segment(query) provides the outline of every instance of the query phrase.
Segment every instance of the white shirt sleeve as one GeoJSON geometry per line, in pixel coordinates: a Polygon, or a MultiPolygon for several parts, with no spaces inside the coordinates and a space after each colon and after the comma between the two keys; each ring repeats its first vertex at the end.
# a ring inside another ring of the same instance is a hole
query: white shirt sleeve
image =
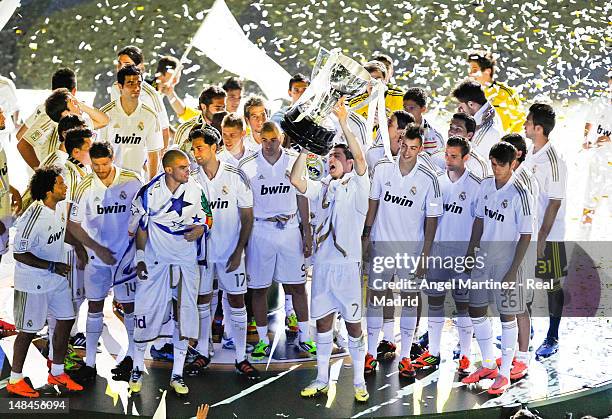
{"type": "Polygon", "coordinates": [[[517,194],[515,198],[514,206],[515,212],[515,220],[517,224],[517,228],[520,234],[533,234],[533,202],[529,194],[527,194],[523,197],[517,194]]]}
{"type": "Polygon", "coordinates": [[[146,146],[147,152],[152,152],[161,150],[163,147],[163,138],[159,121],[157,117],[155,119],[155,123],[150,125],[149,129],[146,136],[146,146]]]}
{"type": "Polygon", "coordinates": [[[566,198],[567,178],[567,167],[565,161],[561,159],[557,159],[553,166],[551,166],[550,178],[548,191],[548,195],[549,199],[562,200],[566,198]]]}
{"type": "Polygon", "coordinates": [[[238,208],[253,208],[253,196],[252,191],[246,180],[246,175],[243,174],[236,182],[238,201],[238,208]]]}
{"type": "Polygon", "coordinates": [[[426,206],[425,211],[426,217],[439,217],[442,215],[443,205],[443,200],[438,179],[434,178],[429,188],[428,189],[425,204],[426,206]]]}
{"type": "Polygon", "coordinates": [[[14,253],[24,253],[31,252],[32,248],[37,245],[39,238],[36,229],[36,220],[39,215],[39,211],[36,211],[33,204],[26,213],[18,219],[15,225],[14,250],[13,248],[14,253]],[[26,232],[27,228],[31,221],[35,221],[32,226],[32,231],[28,231],[27,237],[24,237],[24,232],[26,232]]]}
{"type": "Polygon", "coordinates": [[[375,200],[379,200],[382,194],[381,179],[382,174],[381,173],[384,165],[379,165],[374,171],[372,178],[371,187],[369,195],[369,199],[375,200]]]}
{"type": "Polygon", "coordinates": [[[475,217],[478,218],[484,218],[484,199],[483,199],[485,191],[485,182],[483,181],[480,186],[475,205],[475,217]]]}
{"type": "Polygon", "coordinates": [[[307,183],[307,187],[306,190],[303,195],[306,196],[309,200],[313,201],[313,200],[317,199],[322,189],[322,182],[320,181],[314,181],[308,178],[306,179],[307,183]]]}

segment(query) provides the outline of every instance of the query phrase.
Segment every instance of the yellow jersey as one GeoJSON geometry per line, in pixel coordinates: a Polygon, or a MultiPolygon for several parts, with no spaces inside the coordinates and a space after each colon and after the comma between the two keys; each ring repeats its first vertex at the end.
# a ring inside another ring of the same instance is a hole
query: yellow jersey
{"type": "MultiPolygon", "coordinates": [[[[394,111],[403,110],[403,97],[405,93],[404,90],[396,86],[391,85],[387,85],[387,89],[385,93],[385,105],[387,117],[389,117],[394,111]]],[[[363,102],[369,97],[369,93],[367,91],[349,100],[349,106],[353,108],[363,102]]],[[[369,104],[358,109],[354,109],[355,112],[367,119],[369,104]]]]}
{"type": "Polygon", "coordinates": [[[516,91],[504,83],[494,81],[489,86],[483,86],[485,94],[488,100],[496,110],[501,119],[504,131],[508,133],[516,132],[521,134],[526,116],[521,106],[521,101],[516,91]]]}

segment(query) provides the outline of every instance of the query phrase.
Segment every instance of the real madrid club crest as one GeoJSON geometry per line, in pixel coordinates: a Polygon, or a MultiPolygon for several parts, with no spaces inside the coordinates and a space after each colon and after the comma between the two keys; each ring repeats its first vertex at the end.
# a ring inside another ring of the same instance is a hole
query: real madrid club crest
{"type": "Polygon", "coordinates": [[[319,159],[317,155],[312,153],[309,153],[306,158],[306,165],[310,180],[320,180],[323,174],[323,163],[319,159]]]}
{"type": "Polygon", "coordinates": [[[507,208],[508,206],[508,200],[505,199],[502,203],[503,204],[501,204],[503,208],[507,208]]]}
{"type": "Polygon", "coordinates": [[[416,195],[417,191],[417,190],[416,186],[412,186],[411,190],[410,188],[410,192],[412,195],[416,195]]]}
{"type": "Polygon", "coordinates": [[[229,189],[227,185],[224,185],[222,188],[222,192],[225,196],[226,195],[229,193],[229,189]]]}
{"type": "Polygon", "coordinates": [[[119,123],[117,123],[112,127],[115,129],[119,129],[120,127],[119,123]]]}
{"type": "Polygon", "coordinates": [[[466,194],[465,192],[461,192],[459,195],[459,199],[462,201],[464,201],[466,198],[466,194]]]}
{"type": "Polygon", "coordinates": [[[143,129],[144,131],[144,122],[142,121],[141,120],[138,124],[138,129],[142,131],[143,129]]]}
{"type": "Polygon", "coordinates": [[[122,190],[120,193],[120,198],[124,200],[127,199],[127,194],[126,192],[122,190]]]}

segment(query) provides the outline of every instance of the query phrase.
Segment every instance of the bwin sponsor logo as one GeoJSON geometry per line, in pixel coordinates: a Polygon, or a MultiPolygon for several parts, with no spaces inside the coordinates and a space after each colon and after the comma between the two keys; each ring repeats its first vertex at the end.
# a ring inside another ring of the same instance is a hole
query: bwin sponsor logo
{"type": "Polygon", "coordinates": [[[498,210],[492,211],[485,206],[484,213],[485,211],[485,215],[494,220],[503,222],[504,220],[504,215],[499,212],[498,210]]]}
{"type": "Polygon", "coordinates": [[[600,125],[598,125],[597,132],[598,135],[601,136],[607,136],[609,137],[611,133],[611,131],[606,129],[600,125]]]}
{"type": "Polygon", "coordinates": [[[280,185],[274,186],[270,186],[268,187],[264,185],[261,185],[261,190],[260,194],[262,195],[271,194],[280,194],[289,193],[290,189],[290,186],[286,185],[284,185],[281,181],[280,185]]]}
{"type": "Polygon", "coordinates": [[[219,197],[216,201],[210,202],[210,205],[211,209],[224,209],[228,208],[229,202],[226,200],[221,200],[219,197]]]}
{"type": "Polygon", "coordinates": [[[60,231],[53,234],[49,236],[48,240],[48,244],[51,244],[56,241],[61,239],[64,231],[64,229],[63,227],[60,231]]]}
{"type": "Polygon", "coordinates": [[[105,214],[114,213],[119,213],[126,212],[127,208],[126,205],[119,205],[117,201],[114,205],[103,206],[101,205],[97,205],[97,214],[101,215],[105,214]]]}
{"type": "Polygon", "coordinates": [[[413,201],[409,199],[405,196],[401,197],[392,195],[387,190],[384,197],[384,201],[389,202],[402,206],[412,207],[413,203],[413,201]]]}
{"type": "Polygon", "coordinates": [[[457,205],[456,202],[451,203],[453,204],[446,203],[443,205],[444,209],[445,212],[449,212],[457,214],[461,214],[463,209],[462,207],[457,205]]]}
{"type": "Polygon", "coordinates": [[[121,136],[117,133],[115,137],[114,142],[117,144],[140,144],[142,137],[140,136],[136,136],[134,132],[131,136],[121,136]]]}

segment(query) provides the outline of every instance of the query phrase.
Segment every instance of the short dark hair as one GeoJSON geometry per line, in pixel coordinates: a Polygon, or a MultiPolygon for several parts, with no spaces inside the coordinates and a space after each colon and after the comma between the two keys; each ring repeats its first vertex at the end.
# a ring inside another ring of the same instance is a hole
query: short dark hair
{"type": "Polygon", "coordinates": [[[75,72],[69,68],[59,68],[52,76],[52,90],[61,88],[65,88],[71,91],[76,88],[77,84],[77,80],[75,72]]]}
{"type": "Polygon", "coordinates": [[[230,77],[223,83],[222,88],[227,92],[231,90],[242,90],[243,88],[243,84],[241,80],[235,77],[230,77]]]}
{"type": "Polygon", "coordinates": [[[221,124],[222,128],[225,127],[235,127],[241,129],[239,130],[244,130],[245,128],[245,122],[242,116],[241,116],[236,113],[232,112],[225,115],[221,124]]]}
{"type": "Polygon", "coordinates": [[[423,145],[423,140],[424,132],[420,125],[419,125],[415,123],[411,123],[406,126],[403,138],[408,139],[417,139],[419,140],[421,145],[423,145]]]}
{"type": "Polygon", "coordinates": [[[421,108],[427,106],[427,94],[423,88],[417,87],[412,87],[407,89],[403,97],[403,101],[411,100],[418,104],[421,108]]]}
{"type": "Polygon", "coordinates": [[[184,152],[180,150],[175,148],[171,148],[165,152],[162,158],[162,165],[164,168],[168,167],[172,164],[179,158],[184,158],[188,160],[189,162],[189,158],[188,155],[184,152]]]}
{"type": "Polygon", "coordinates": [[[34,174],[30,180],[29,188],[31,192],[32,200],[42,200],[46,197],[46,193],[53,191],[57,177],[62,175],[62,168],[58,166],[43,166],[35,170],[34,174]]]}
{"type": "Polygon", "coordinates": [[[470,115],[463,112],[458,112],[454,114],[453,113],[452,119],[455,119],[463,121],[467,132],[470,133],[475,133],[476,127],[477,125],[475,119],[470,115]]]}
{"type": "Polygon", "coordinates": [[[297,73],[290,78],[289,83],[289,90],[291,90],[293,85],[294,84],[300,82],[310,84],[310,79],[305,75],[301,73],[297,73]]]}
{"type": "Polygon", "coordinates": [[[112,159],[114,155],[114,151],[112,145],[107,141],[95,141],[91,146],[89,152],[90,158],[94,159],[103,158],[110,158],[112,159]]]}
{"type": "Polygon", "coordinates": [[[261,132],[271,132],[273,131],[282,135],[283,132],[277,123],[271,120],[267,120],[269,121],[264,122],[261,129],[261,132]]]}
{"type": "Polygon", "coordinates": [[[142,74],[141,70],[137,67],[134,65],[129,65],[122,67],[117,73],[117,80],[119,84],[123,86],[125,82],[125,78],[128,76],[141,76],[142,74]]]}
{"type": "Polygon", "coordinates": [[[214,85],[210,85],[204,89],[201,93],[199,97],[199,104],[203,104],[209,106],[215,98],[225,98],[227,95],[223,89],[219,87],[214,85]]]}
{"type": "Polygon", "coordinates": [[[256,95],[250,95],[247,99],[243,106],[244,114],[245,118],[249,118],[250,114],[249,110],[250,110],[251,107],[258,106],[264,106],[265,109],[265,101],[263,97],[256,95]]]}
{"type": "Polygon", "coordinates": [[[219,145],[221,141],[221,137],[216,129],[207,126],[207,127],[191,130],[189,134],[189,141],[192,142],[198,138],[202,138],[207,145],[219,145]]]}
{"type": "Polygon", "coordinates": [[[404,129],[408,124],[416,122],[412,114],[406,111],[402,110],[398,110],[393,112],[391,116],[395,116],[397,121],[398,127],[400,129],[404,129]]]}
{"type": "Polygon", "coordinates": [[[532,117],[533,124],[534,126],[538,125],[542,127],[544,135],[548,136],[555,126],[555,117],[556,117],[554,109],[550,105],[542,103],[535,103],[529,107],[529,112],[532,117]]]}
{"type": "Polygon", "coordinates": [[[75,148],[81,148],[85,142],[85,138],[92,138],[94,134],[92,131],[86,128],[75,128],[67,131],[66,133],[65,146],[67,154],[70,156],[72,152],[75,148]]]}
{"type": "Polygon", "coordinates": [[[333,146],[332,149],[341,149],[343,152],[347,160],[355,159],[347,144],[342,143],[338,143],[333,146]]]}
{"type": "Polygon", "coordinates": [[[141,49],[139,47],[132,45],[128,45],[123,48],[117,52],[117,56],[126,55],[133,61],[135,65],[141,64],[144,60],[144,56],[141,49]]]}
{"type": "Polygon", "coordinates": [[[516,158],[517,150],[513,145],[508,142],[496,142],[491,148],[489,152],[489,158],[495,158],[499,162],[503,164],[509,164],[513,162],[516,158]]]}
{"type": "Polygon", "coordinates": [[[160,58],[157,64],[156,75],[162,75],[166,73],[171,70],[176,70],[177,67],[179,67],[180,61],[175,57],[167,55],[160,58]]]}
{"type": "Polygon", "coordinates": [[[64,111],[68,110],[68,101],[71,94],[67,88],[60,88],[53,91],[50,96],[46,99],[45,104],[45,111],[51,120],[57,123],[59,122],[61,118],[64,111]]]}
{"type": "Polygon", "coordinates": [[[215,112],[212,117],[211,124],[212,128],[213,127],[220,133],[222,129],[222,125],[221,125],[224,119],[224,118],[230,113],[226,111],[222,111],[218,112],[215,112]]]}
{"type": "Polygon", "coordinates": [[[469,101],[475,102],[482,106],[487,102],[487,100],[481,85],[477,82],[472,80],[465,80],[455,87],[455,88],[452,92],[452,96],[462,103],[466,103],[469,101]]]}
{"type": "Polygon", "coordinates": [[[383,53],[376,53],[371,57],[371,61],[377,61],[383,63],[389,73],[390,70],[393,66],[393,62],[392,58],[388,55],[383,53]]]}
{"type": "Polygon", "coordinates": [[[521,164],[525,160],[527,152],[527,147],[526,142],[522,135],[518,133],[511,133],[503,136],[500,141],[509,143],[513,145],[517,150],[523,152],[519,158],[518,156],[518,160],[521,164]]]}
{"type": "Polygon", "coordinates": [[[86,127],[86,123],[83,118],[82,119],[79,115],[73,114],[63,116],[59,121],[57,129],[59,141],[62,142],[65,140],[65,136],[62,134],[72,129],[82,127],[86,127]]]}
{"type": "Polygon", "coordinates": [[[387,76],[387,68],[382,62],[375,60],[365,63],[363,66],[370,74],[375,71],[380,71],[384,78],[388,77],[387,76]]]}
{"type": "Polygon", "coordinates": [[[461,149],[461,156],[464,157],[470,153],[470,148],[471,150],[470,144],[468,140],[460,136],[453,136],[449,137],[446,143],[446,147],[460,147],[461,149]]]}
{"type": "Polygon", "coordinates": [[[487,69],[491,69],[491,74],[493,74],[495,69],[496,61],[493,56],[491,52],[484,50],[473,50],[468,53],[467,60],[469,62],[473,62],[477,64],[481,71],[483,71],[487,69]]]}

